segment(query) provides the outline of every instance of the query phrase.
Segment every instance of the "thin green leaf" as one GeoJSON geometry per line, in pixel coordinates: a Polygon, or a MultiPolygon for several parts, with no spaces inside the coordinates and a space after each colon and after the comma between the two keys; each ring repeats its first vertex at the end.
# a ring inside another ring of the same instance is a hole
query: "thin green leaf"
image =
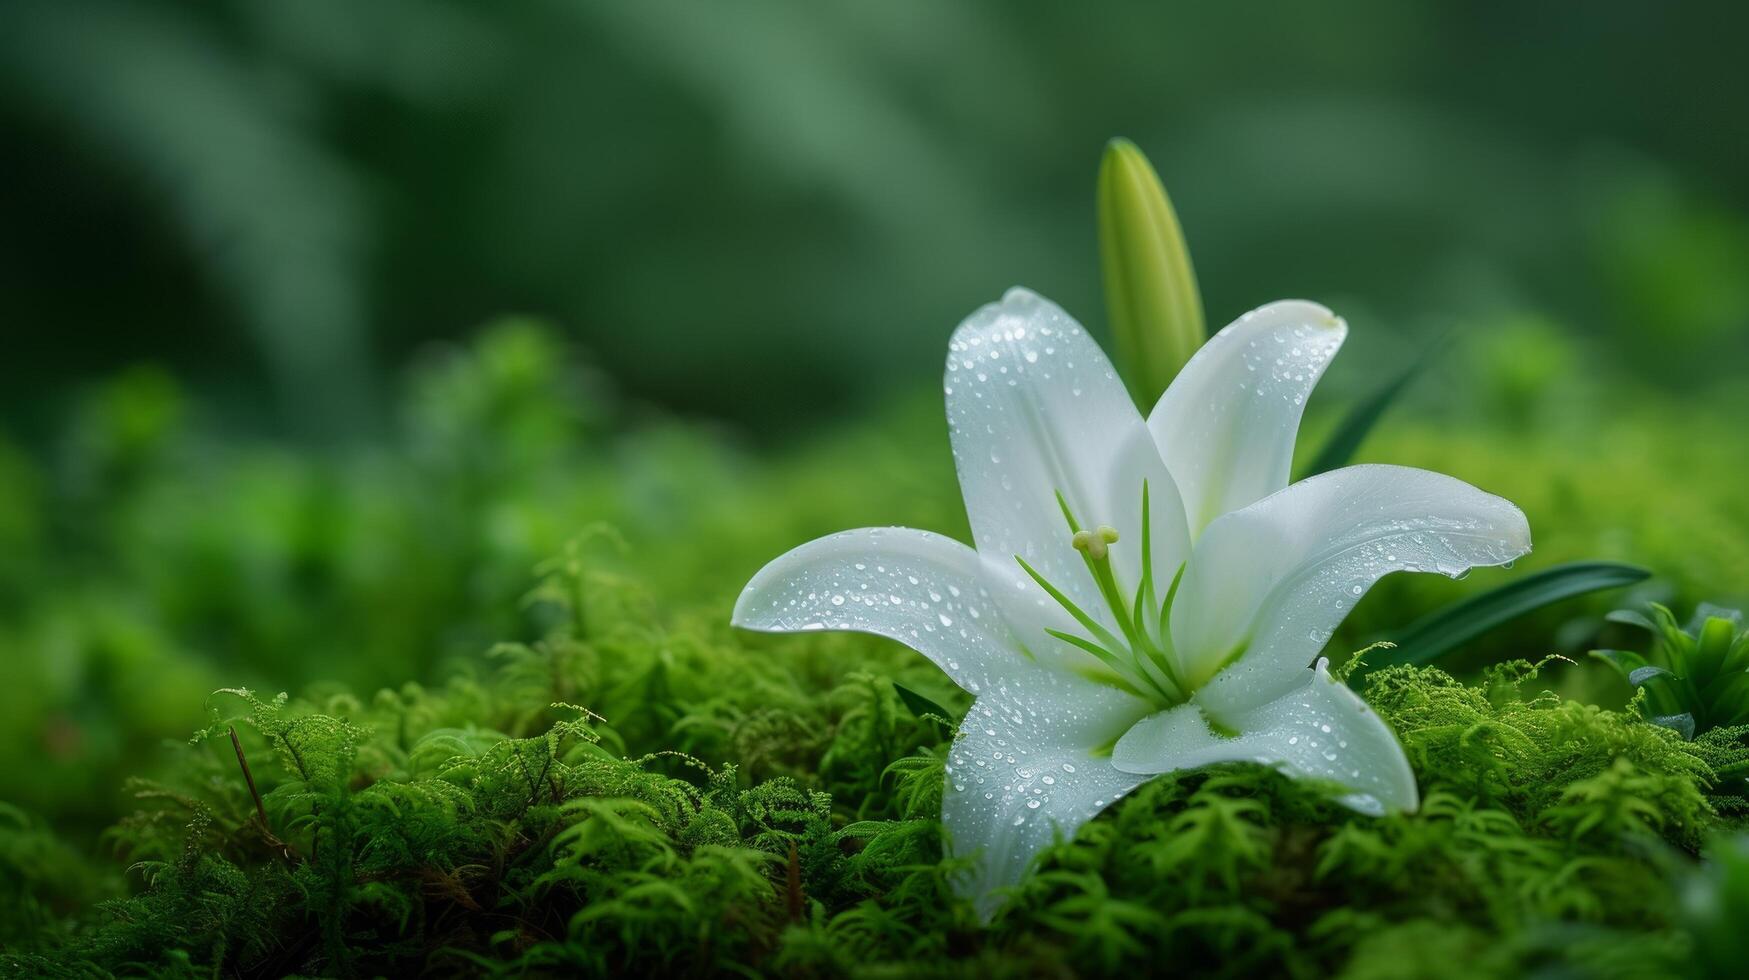
{"type": "Polygon", "coordinates": [[[1707,618],[1698,630],[1691,658],[1692,675],[1697,683],[1706,684],[1720,672],[1736,635],[1736,624],[1730,619],[1716,616],[1707,618]]]}
{"type": "Polygon", "coordinates": [[[1654,717],[1684,714],[1694,716],[1700,708],[1698,695],[1683,678],[1660,666],[1649,665],[1635,670],[1629,675],[1629,683],[1640,688],[1646,693],[1648,709],[1654,717]]]}
{"type": "Polygon", "coordinates": [[[1648,719],[1651,723],[1674,730],[1680,734],[1684,740],[1692,740],[1696,732],[1696,721],[1692,714],[1684,712],[1675,714],[1655,715],[1648,719]]]}
{"type": "Polygon", "coordinates": [[[1623,609],[1609,612],[1604,617],[1606,621],[1626,625],[1633,626],[1654,634],[1658,632],[1658,626],[1643,614],[1633,610],[1623,609]]]}
{"type": "Polygon", "coordinates": [[[1372,429],[1391,405],[1433,361],[1446,345],[1447,335],[1443,335],[1431,344],[1395,377],[1354,406],[1330,435],[1317,455],[1302,472],[1301,479],[1343,467],[1350,462],[1372,429]]]}
{"type": "Polygon", "coordinates": [[[1722,672],[1728,674],[1749,670],[1749,631],[1739,635],[1726,654],[1722,668],[1722,672]]]}
{"type": "Polygon", "coordinates": [[[1663,650],[1672,667],[1681,672],[1686,672],[1688,656],[1692,649],[1694,641],[1682,628],[1669,608],[1659,603],[1650,603],[1651,619],[1655,625],[1655,630],[1663,642],[1663,650]]]}
{"type": "Polygon", "coordinates": [[[1630,672],[1628,679],[1629,683],[1638,686],[1643,686],[1654,679],[1667,678],[1675,678],[1675,674],[1666,668],[1655,665],[1647,665],[1636,668],[1630,672]]]}
{"type": "Polygon", "coordinates": [[[1749,716],[1749,673],[1738,672],[1717,680],[1708,688],[1709,703],[1712,710],[1709,720],[1715,725],[1731,725],[1742,724],[1749,716]]]}
{"type": "Polygon", "coordinates": [[[930,715],[951,721],[955,717],[935,701],[895,681],[892,685],[900,699],[913,715],[920,719],[930,715]]]}
{"type": "Polygon", "coordinates": [[[1417,621],[1390,639],[1397,648],[1374,665],[1363,665],[1365,671],[1391,665],[1430,663],[1497,627],[1526,614],[1555,603],[1584,594],[1626,586],[1646,579],[1651,572],[1637,566],[1605,561],[1583,561],[1561,564],[1449,605],[1417,621]]]}
{"type": "Polygon", "coordinates": [[[1645,658],[1636,652],[1610,649],[1608,650],[1591,650],[1589,656],[1609,664],[1626,680],[1635,670],[1647,666],[1645,658]]]}

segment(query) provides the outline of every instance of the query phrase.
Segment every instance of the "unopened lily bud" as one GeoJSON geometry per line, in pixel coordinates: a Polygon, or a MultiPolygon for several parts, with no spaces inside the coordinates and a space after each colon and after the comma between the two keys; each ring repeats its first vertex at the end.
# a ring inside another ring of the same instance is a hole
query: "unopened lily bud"
{"type": "Polygon", "coordinates": [[[1173,378],[1206,339],[1202,306],[1188,250],[1178,220],[1157,174],[1141,151],[1126,139],[1109,142],[1099,171],[1097,200],[1100,248],[1109,320],[1115,342],[1118,366],[1133,396],[1145,412],[1151,408],[1173,378]]]}

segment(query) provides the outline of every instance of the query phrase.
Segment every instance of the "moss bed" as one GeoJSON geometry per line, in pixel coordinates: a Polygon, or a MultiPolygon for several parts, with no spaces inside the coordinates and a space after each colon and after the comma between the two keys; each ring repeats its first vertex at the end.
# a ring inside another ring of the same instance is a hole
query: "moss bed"
{"type": "MultiPolygon", "coordinates": [[[[1560,658],[1606,604],[1528,618],[1465,655],[1493,667],[1384,668],[1354,682],[1405,742],[1425,801],[1416,815],[1365,819],[1256,766],[1221,767],[1156,779],[1055,848],[989,927],[951,892],[938,819],[943,759],[965,699],[919,655],[860,636],[752,637],[727,627],[728,604],[761,561],[812,535],[856,524],[904,523],[964,534],[937,409],[921,396],[782,456],[751,449],[713,430],[640,412],[573,369],[548,332],[513,323],[414,374],[392,450],[307,458],[223,440],[164,378],[134,374],[92,395],[53,452],[0,451],[14,497],[0,500],[0,639],[17,652],[22,679],[1,697],[0,968],[17,976],[190,975],[1129,975],[1164,968],[1186,975],[1379,976],[1652,976],[1731,965],[1748,859],[1735,841],[1743,800],[1714,773],[1746,756],[1735,734],[1690,742],[1640,720],[1606,676],[1560,658]]],[[[1378,437],[1368,456],[1442,468],[1522,501],[1538,534],[1538,563],[1596,555],[1652,564],[1679,600],[1744,581],[1741,542],[1693,541],[1686,526],[1746,526],[1731,470],[1636,468],[1630,489],[1589,477],[1655,454],[1656,409],[1583,454],[1533,405],[1430,450],[1438,416],[1409,417],[1378,437]],[[1635,519],[1642,501],[1673,493],[1689,503],[1660,528],[1635,519]]],[[[1370,597],[1332,648],[1353,649],[1472,586],[1399,580],[1370,597]]]]}

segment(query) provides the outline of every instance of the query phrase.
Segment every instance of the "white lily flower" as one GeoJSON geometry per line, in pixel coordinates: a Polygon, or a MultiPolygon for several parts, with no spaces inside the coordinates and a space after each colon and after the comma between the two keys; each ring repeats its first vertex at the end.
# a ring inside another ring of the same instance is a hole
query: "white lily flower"
{"type": "Polygon", "coordinates": [[[987,916],[1058,832],[1066,836],[1152,775],[1228,761],[1249,761],[1347,788],[1340,802],[1367,814],[1414,810],[1419,794],[1403,750],[1386,724],[1317,658],[1331,634],[1373,582],[1392,571],[1431,571],[1456,577],[1472,567],[1505,564],[1530,550],[1527,519],[1512,503],[1442,474],[1396,466],[1356,465],[1288,485],[1291,455],[1304,402],[1346,335],[1346,323],[1318,304],[1284,300],[1245,314],[1194,355],[1144,422],[1104,354],[1075,321],[1051,302],[1018,287],[966,319],[950,342],[944,389],[952,443],[976,549],[931,532],[901,528],[852,530],[807,543],[772,561],[748,584],[733,613],[737,626],[762,631],[850,630],[893,638],[931,659],[976,699],[950,751],[942,815],[953,854],[976,856],[960,887],[987,916]]]}

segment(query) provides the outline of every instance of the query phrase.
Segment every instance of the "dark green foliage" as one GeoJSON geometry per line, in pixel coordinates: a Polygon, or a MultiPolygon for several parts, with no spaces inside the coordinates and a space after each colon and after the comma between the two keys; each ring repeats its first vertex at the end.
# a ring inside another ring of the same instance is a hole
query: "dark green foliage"
{"type": "Polygon", "coordinates": [[[1749,912],[1749,836],[1719,839],[1708,849],[1706,866],[1689,881],[1682,895],[1682,918],[1694,937],[1691,975],[1715,978],[1733,978],[1741,975],[1744,963],[1749,961],[1749,933],[1744,930],[1744,915],[1749,912]]]}
{"type": "Polygon", "coordinates": [[[1687,629],[1680,627],[1670,609],[1655,603],[1649,606],[1649,616],[1625,609],[1612,614],[1611,620],[1650,632],[1654,643],[1647,656],[1627,650],[1596,650],[1591,655],[1608,664],[1639,691],[1638,705],[1648,720],[1679,732],[1688,739],[1719,729],[1749,730],[1749,632],[1743,629],[1741,612],[1704,606],[1697,610],[1687,629]]]}
{"type": "Polygon", "coordinates": [[[70,919],[101,894],[99,876],[83,859],[46,827],[15,807],[0,802],[0,948],[28,950],[56,935],[70,919]]]}

